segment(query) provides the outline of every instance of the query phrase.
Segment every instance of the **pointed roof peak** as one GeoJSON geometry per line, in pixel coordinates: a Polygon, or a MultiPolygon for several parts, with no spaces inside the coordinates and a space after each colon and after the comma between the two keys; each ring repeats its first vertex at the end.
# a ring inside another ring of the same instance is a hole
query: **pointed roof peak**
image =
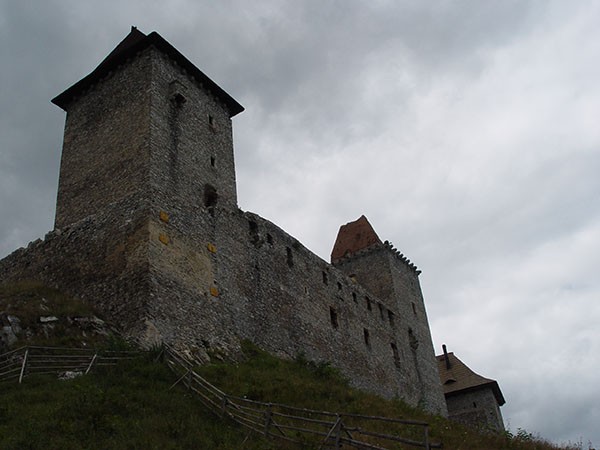
{"type": "Polygon", "coordinates": [[[118,59],[119,55],[125,52],[132,47],[145,39],[148,36],[139,30],[134,26],[132,26],[130,32],[105,58],[97,67],[95,70],[100,70],[104,67],[111,65],[112,61],[118,59]]]}
{"type": "Polygon", "coordinates": [[[133,58],[138,53],[151,46],[163,53],[176,63],[226,105],[232,117],[243,111],[243,107],[168,42],[154,31],[146,35],[133,26],[128,34],[91,73],[54,98],[53,103],[65,110],[72,100],[83,93],[91,86],[97,83],[121,65],[126,63],[129,58],[133,58]]]}
{"type": "Polygon", "coordinates": [[[381,241],[371,225],[365,215],[361,215],[358,219],[341,226],[338,233],[331,255],[331,261],[333,262],[344,257],[349,256],[359,251],[369,247],[375,244],[381,244],[381,241]]]}

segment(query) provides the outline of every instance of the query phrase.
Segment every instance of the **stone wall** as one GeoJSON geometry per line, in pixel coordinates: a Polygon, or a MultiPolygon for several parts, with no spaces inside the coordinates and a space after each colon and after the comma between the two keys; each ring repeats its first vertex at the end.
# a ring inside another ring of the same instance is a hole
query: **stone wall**
{"type": "Polygon", "coordinates": [[[476,426],[486,430],[500,431],[504,431],[504,426],[500,408],[498,404],[491,388],[482,388],[470,392],[462,393],[459,395],[446,397],[449,418],[462,423],[471,427],[476,426]]]}
{"type": "Polygon", "coordinates": [[[145,314],[150,283],[147,242],[148,236],[147,204],[140,198],[130,197],[111,205],[98,214],[91,215],[65,228],[47,233],[44,239],[39,239],[29,244],[27,248],[19,249],[0,261],[0,278],[3,283],[21,280],[38,280],[91,303],[101,311],[105,317],[127,333],[132,335],[140,332],[145,314]]]}
{"type": "Polygon", "coordinates": [[[181,210],[207,205],[216,205],[237,208],[237,200],[231,119],[228,108],[165,55],[156,50],[152,50],[152,79],[148,89],[151,93],[150,136],[151,161],[149,175],[152,201],[170,209],[181,210]]]}
{"type": "Polygon", "coordinates": [[[288,358],[303,354],[311,360],[328,362],[340,369],[353,385],[389,398],[397,396],[410,404],[445,414],[443,395],[436,397],[423,389],[415,375],[414,355],[408,342],[402,315],[397,306],[375,296],[347,275],[319,258],[274,224],[256,215],[235,209],[199,207],[182,212],[165,211],[151,205],[136,208],[133,204],[118,202],[100,214],[91,216],[11,254],[0,262],[0,275],[3,280],[36,279],[91,302],[126,333],[151,345],[162,340],[194,352],[208,362],[211,354],[236,357],[241,339],[249,339],[272,353],[288,358]]]}
{"type": "Polygon", "coordinates": [[[425,306],[418,278],[420,271],[400,254],[387,242],[373,245],[349,257],[342,258],[336,262],[335,266],[353,278],[392,307],[396,324],[396,343],[403,368],[403,377],[413,390],[412,396],[424,405],[438,404],[443,395],[425,306]]]}
{"type": "Polygon", "coordinates": [[[149,52],[145,52],[126,65],[112,72],[110,76],[95,85],[84,95],[73,100],[68,104],[64,136],[56,213],[55,228],[61,229],[101,210],[111,204],[135,193],[146,191],[149,155],[149,123],[150,98],[147,87],[150,81],[151,56],[149,52]]]}

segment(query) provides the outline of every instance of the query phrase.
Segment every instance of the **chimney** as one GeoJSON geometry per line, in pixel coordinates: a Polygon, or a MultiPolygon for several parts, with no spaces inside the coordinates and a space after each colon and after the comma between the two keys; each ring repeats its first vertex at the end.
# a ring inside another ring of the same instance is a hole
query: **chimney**
{"type": "Polygon", "coordinates": [[[443,344],[442,347],[444,354],[444,356],[446,368],[446,369],[450,370],[451,366],[449,358],[447,351],[447,348],[445,344],[443,344]]]}

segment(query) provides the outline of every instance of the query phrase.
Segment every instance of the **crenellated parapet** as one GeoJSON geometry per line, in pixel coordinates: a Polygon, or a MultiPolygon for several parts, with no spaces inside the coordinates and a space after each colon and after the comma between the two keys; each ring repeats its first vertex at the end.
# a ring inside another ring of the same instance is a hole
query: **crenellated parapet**
{"type": "Polygon", "coordinates": [[[394,247],[392,243],[387,240],[383,242],[383,246],[387,249],[400,261],[405,264],[409,268],[418,276],[421,272],[416,265],[409,260],[406,256],[394,247]]]}

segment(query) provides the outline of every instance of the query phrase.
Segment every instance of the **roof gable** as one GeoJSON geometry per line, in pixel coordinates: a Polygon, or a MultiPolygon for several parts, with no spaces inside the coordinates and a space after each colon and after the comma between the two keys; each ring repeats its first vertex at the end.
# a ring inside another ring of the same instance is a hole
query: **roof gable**
{"type": "Polygon", "coordinates": [[[447,353],[448,361],[446,361],[446,355],[442,355],[436,356],[441,383],[445,395],[455,395],[464,392],[485,388],[491,388],[497,401],[500,406],[504,404],[505,400],[497,382],[494,380],[483,377],[473,371],[451,352],[447,353]]]}
{"type": "Polygon", "coordinates": [[[89,74],[60,94],[52,99],[53,103],[65,110],[70,102],[76,97],[82,94],[88,88],[102,79],[118,66],[148,47],[153,46],[167,55],[184,69],[193,77],[201,83],[227,106],[231,117],[243,111],[243,107],[169,43],[156,32],[146,35],[133,26],[131,31],[99,65],[89,74]]]}
{"type": "Polygon", "coordinates": [[[365,216],[361,215],[359,219],[341,226],[338,233],[331,255],[331,262],[344,257],[349,256],[359,251],[376,244],[381,244],[381,241],[369,222],[365,216]]]}

